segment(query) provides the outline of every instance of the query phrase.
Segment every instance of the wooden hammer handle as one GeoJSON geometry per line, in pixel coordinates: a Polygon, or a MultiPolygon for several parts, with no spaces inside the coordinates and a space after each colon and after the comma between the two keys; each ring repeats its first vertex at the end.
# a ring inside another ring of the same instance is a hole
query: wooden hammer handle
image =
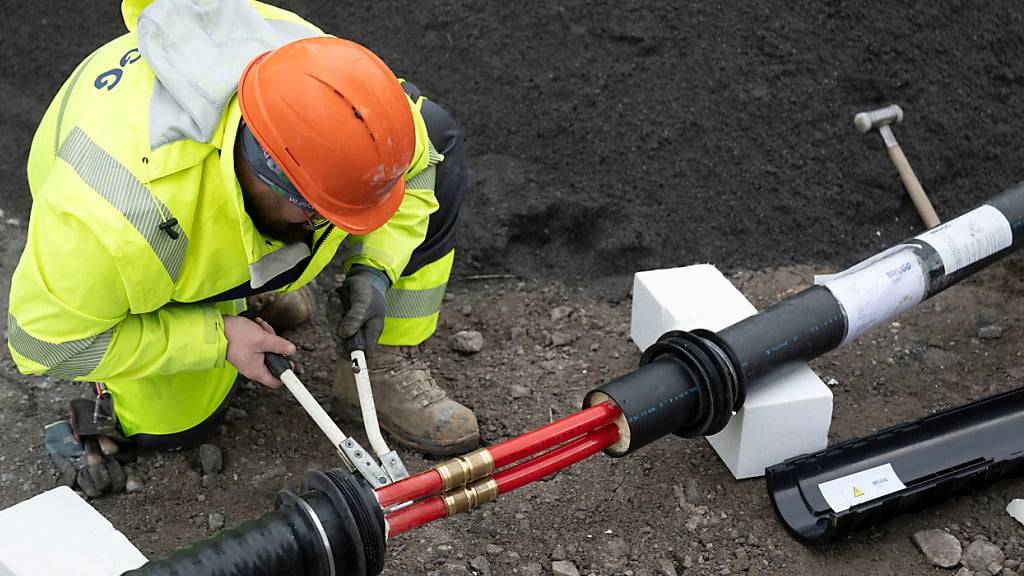
{"type": "Polygon", "coordinates": [[[888,147],[889,156],[896,167],[900,177],[917,211],[928,228],[932,228],[941,223],[937,214],[910,165],[900,146],[896,144],[888,147]]]}

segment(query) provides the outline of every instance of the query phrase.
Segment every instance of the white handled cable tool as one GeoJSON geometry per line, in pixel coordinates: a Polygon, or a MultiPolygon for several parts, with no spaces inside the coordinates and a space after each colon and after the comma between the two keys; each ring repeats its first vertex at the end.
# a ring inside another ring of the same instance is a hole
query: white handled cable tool
{"type": "Polygon", "coordinates": [[[350,472],[358,473],[365,478],[373,488],[378,488],[409,476],[408,472],[396,451],[388,449],[379,427],[363,349],[352,351],[353,369],[355,373],[362,417],[370,443],[380,460],[381,464],[353,438],[346,436],[298,378],[285,357],[274,353],[265,353],[265,363],[273,375],[281,380],[307,413],[332,443],[350,472]]]}

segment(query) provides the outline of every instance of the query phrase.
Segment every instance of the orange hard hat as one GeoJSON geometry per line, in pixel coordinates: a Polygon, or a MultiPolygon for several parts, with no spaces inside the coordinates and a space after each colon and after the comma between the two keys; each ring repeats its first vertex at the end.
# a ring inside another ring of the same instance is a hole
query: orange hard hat
{"type": "Polygon", "coordinates": [[[395,75],[373,52],[353,42],[330,36],[297,40],[256,57],[243,72],[237,93],[244,121],[256,139],[309,204],[322,216],[348,233],[365,234],[381,226],[395,213],[404,196],[405,176],[415,151],[415,131],[409,102],[395,75]]]}

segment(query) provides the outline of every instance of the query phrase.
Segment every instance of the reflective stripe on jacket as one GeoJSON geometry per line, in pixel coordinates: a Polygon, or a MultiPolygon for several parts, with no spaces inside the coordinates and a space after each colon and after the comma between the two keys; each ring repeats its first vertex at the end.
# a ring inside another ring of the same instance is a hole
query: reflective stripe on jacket
{"type": "MultiPolygon", "coordinates": [[[[224,106],[219,124],[207,143],[183,138],[152,148],[149,129],[162,99],[152,98],[157,77],[140,53],[134,23],[149,1],[127,0],[121,5],[129,32],[94,51],[72,72],[45,114],[34,137],[27,167],[33,202],[26,247],[12,279],[8,322],[9,348],[21,372],[100,381],[136,379],[225,366],[226,345],[221,314],[211,302],[239,297],[236,289],[248,285],[254,293],[270,286],[289,292],[307,283],[328,264],[342,245],[346,268],[359,262],[384,270],[394,282],[425,235],[429,214],[438,208],[433,192],[433,165],[442,159],[431,146],[416,104],[411,104],[418,139],[415,159],[407,174],[407,193],[396,215],[380,229],[357,238],[331,226],[316,232],[311,243],[286,244],[260,234],[246,213],[232,155],[241,112],[233,96],[224,106]]],[[[261,3],[251,4],[268,23],[283,22],[320,31],[292,13],[261,3]]]]}

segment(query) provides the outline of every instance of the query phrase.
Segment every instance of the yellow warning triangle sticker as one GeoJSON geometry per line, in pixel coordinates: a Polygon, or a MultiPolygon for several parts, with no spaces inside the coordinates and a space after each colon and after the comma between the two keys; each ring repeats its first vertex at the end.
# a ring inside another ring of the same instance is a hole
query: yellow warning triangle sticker
{"type": "Polygon", "coordinates": [[[860,497],[864,495],[863,491],[862,491],[854,485],[853,489],[853,493],[854,497],[860,497]]]}

